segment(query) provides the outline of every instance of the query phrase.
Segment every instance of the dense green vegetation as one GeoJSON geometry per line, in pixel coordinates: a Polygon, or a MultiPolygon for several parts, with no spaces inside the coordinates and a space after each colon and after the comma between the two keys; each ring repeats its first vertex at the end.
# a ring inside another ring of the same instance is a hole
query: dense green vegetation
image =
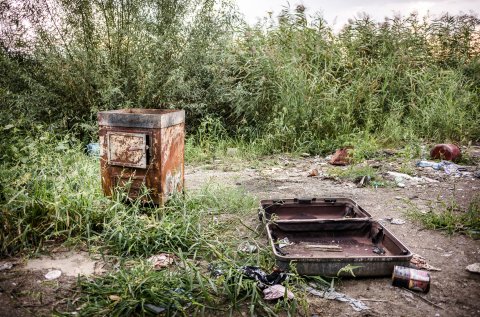
{"type": "Polygon", "coordinates": [[[254,26],[243,25],[229,1],[217,0],[80,1],[26,2],[22,4],[7,0],[2,3],[2,30],[0,36],[0,104],[2,108],[1,123],[27,127],[32,123],[45,123],[60,129],[71,129],[86,142],[94,139],[96,114],[99,110],[127,107],[159,108],[166,107],[186,109],[188,130],[193,136],[201,125],[218,140],[227,137],[257,145],[261,152],[296,151],[324,152],[336,146],[361,140],[396,144],[413,140],[452,141],[466,142],[480,139],[480,72],[478,19],[473,16],[443,16],[430,22],[415,15],[387,18],[380,24],[366,17],[353,19],[337,34],[319,17],[306,17],[302,5],[293,10],[286,9],[278,18],[269,18],[254,26]]]}

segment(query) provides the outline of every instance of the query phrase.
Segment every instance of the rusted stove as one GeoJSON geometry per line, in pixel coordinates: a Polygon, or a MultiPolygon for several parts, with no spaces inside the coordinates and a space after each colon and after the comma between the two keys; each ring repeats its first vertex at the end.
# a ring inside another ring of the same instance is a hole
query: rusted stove
{"type": "Polygon", "coordinates": [[[106,196],[112,196],[116,187],[120,187],[127,191],[130,199],[137,199],[141,194],[143,185],[148,189],[148,195],[142,195],[142,200],[151,201],[157,204],[163,204],[171,193],[183,191],[184,181],[184,130],[185,114],[183,110],[148,109],[123,109],[118,110],[98,112],[101,165],[101,176],[103,190],[106,196]]]}

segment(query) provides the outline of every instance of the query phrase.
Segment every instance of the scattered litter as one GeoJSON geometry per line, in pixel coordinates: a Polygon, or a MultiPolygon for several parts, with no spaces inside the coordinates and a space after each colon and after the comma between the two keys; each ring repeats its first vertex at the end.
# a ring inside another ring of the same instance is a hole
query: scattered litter
{"type": "Polygon", "coordinates": [[[442,170],[448,175],[461,175],[468,176],[472,174],[468,172],[466,172],[467,168],[462,166],[460,166],[452,162],[448,161],[442,161],[438,163],[430,161],[420,161],[416,163],[417,168],[418,167],[423,167],[421,168],[429,167],[433,168],[435,170],[442,170]]]}
{"type": "Polygon", "coordinates": [[[283,298],[286,292],[287,298],[288,299],[294,299],[294,294],[289,290],[285,290],[287,289],[283,286],[278,284],[271,286],[263,290],[265,300],[273,300],[281,298],[283,298]]]}
{"type": "Polygon", "coordinates": [[[316,251],[331,252],[341,252],[344,250],[338,245],[306,245],[305,248],[308,249],[315,249],[316,251]]]}
{"type": "MultiPolygon", "coordinates": [[[[182,288],[178,287],[178,288],[168,290],[168,293],[175,298],[174,302],[173,303],[172,302],[170,307],[171,307],[177,310],[182,310],[184,311],[191,306],[193,301],[193,297],[191,293],[182,288]]],[[[157,309],[161,309],[161,312],[165,310],[166,310],[166,308],[153,305],[150,307],[156,307],[157,309]]]]}
{"type": "Polygon", "coordinates": [[[275,251],[280,255],[285,256],[289,253],[288,252],[284,252],[278,245],[279,244],[274,244],[275,251]]]}
{"type": "Polygon", "coordinates": [[[122,298],[120,296],[116,295],[109,295],[109,299],[116,302],[120,301],[122,298]]]}
{"type": "Polygon", "coordinates": [[[434,159],[441,159],[450,161],[454,161],[460,158],[461,156],[461,151],[459,147],[457,145],[453,144],[436,144],[432,149],[430,153],[431,158],[434,159]]]}
{"type": "Polygon", "coordinates": [[[240,244],[238,248],[238,251],[245,253],[253,253],[257,251],[257,246],[249,243],[250,242],[245,241],[240,244]]]}
{"type": "Polygon", "coordinates": [[[480,274],[480,263],[473,263],[475,264],[471,264],[466,267],[466,269],[468,272],[480,274]]]}
{"type": "Polygon", "coordinates": [[[441,269],[433,266],[429,264],[425,258],[417,254],[413,254],[413,256],[409,263],[413,264],[416,268],[421,269],[423,269],[431,271],[441,271],[441,269]]]}
{"type": "Polygon", "coordinates": [[[278,248],[283,248],[287,246],[293,245],[294,243],[289,241],[288,237],[286,237],[277,241],[278,245],[278,248]]]}
{"type": "Polygon", "coordinates": [[[364,187],[370,183],[371,179],[371,177],[367,175],[359,177],[355,180],[355,183],[357,183],[357,187],[364,187]]]}
{"type": "Polygon", "coordinates": [[[438,181],[430,178],[424,177],[417,177],[411,176],[407,174],[389,171],[386,173],[389,178],[394,180],[397,185],[397,186],[402,188],[407,186],[418,185],[429,183],[438,183],[438,181]]]}
{"type": "Polygon", "coordinates": [[[307,153],[305,152],[300,154],[302,155],[300,156],[305,157],[310,157],[310,153],[307,153]]]}
{"type": "Polygon", "coordinates": [[[210,273],[212,277],[217,278],[223,275],[226,269],[225,265],[222,263],[210,263],[207,268],[210,273]]]}
{"type": "Polygon", "coordinates": [[[443,165],[442,163],[438,163],[433,161],[429,161],[423,160],[416,163],[417,168],[418,167],[424,168],[427,167],[431,167],[436,170],[440,170],[441,169],[443,165]]]}
{"type": "Polygon", "coordinates": [[[382,255],[386,253],[386,252],[382,247],[378,246],[374,246],[372,250],[372,252],[377,254],[382,255]]]}
{"type": "Polygon", "coordinates": [[[389,300],[377,299],[363,298],[359,298],[360,301],[364,301],[379,302],[390,302],[389,300]]]}
{"type": "Polygon", "coordinates": [[[384,182],[374,181],[371,183],[372,187],[374,187],[376,190],[378,187],[382,187],[386,185],[385,184],[384,182]]]}
{"type": "Polygon", "coordinates": [[[402,225],[406,223],[407,222],[401,219],[396,218],[392,218],[390,221],[391,224],[400,225],[402,225]]]}
{"type": "Polygon", "coordinates": [[[307,176],[308,177],[314,177],[319,175],[319,172],[317,168],[315,168],[311,170],[307,176]]]}
{"type": "Polygon", "coordinates": [[[50,270],[45,276],[46,279],[49,280],[54,280],[58,278],[62,275],[62,271],[58,270],[50,270]]]}
{"type": "Polygon", "coordinates": [[[151,256],[151,257],[146,260],[153,266],[154,270],[160,270],[169,266],[173,264],[177,258],[176,256],[171,254],[166,253],[162,253],[160,254],[151,256]]]}
{"type": "Polygon", "coordinates": [[[330,164],[335,165],[347,165],[350,163],[351,159],[351,153],[352,149],[351,147],[347,147],[345,148],[337,149],[329,161],[330,164]]]}
{"type": "Polygon", "coordinates": [[[166,310],[166,308],[158,306],[151,304],[145,304],[144,307],[151,312],[157,315],[160,314],[166,310]]]}
{"type": "Polygon", "coordinates": [[[392,285],[415,291],[423,292],[428,293],[430,288],[430,275],[428,272],[424,271],[401,266],[394,266],[394,270],[392,276],[392,285]]]}
{"type": "Polygon", "coordinates": [[[396,196],[395,198],[396,200],[400,200],[403,198],[400,196],[396,196]]]}
{"type": "Polygon", "coordinates": [[[274,270],[271,274],[267,274],[262,270],[258,267],[250,266],[245,266],[240,268],[240,272],[244,274],[248,278],[253,279],[259,282],[259,287],[264,287],[279,284],[286,280],[288,276],[287,274],[277,269],[274,270]]]}
{"type": "Polygon", "coordinates": [[[352,308],[356,311],[362,311],[370,308],[361,301],[348,296],[342,293],[336,292],[333,288],[325,289],[321,291],[309,286],[305,290],[312,295],[331,300],[336,300],[341,302],[345,302],[349,303],[352,308]]]}
{"type": "MultiPolygon", "coordinates": [[[[445,164],[443,167],[443,169],[447,175],[460,175],[464,174],[464,173],[461,172],[464,172],[467,170],[465,168],[458,165],[454,163],[449,162],[445,162],[445,164]]],[[[465,175],[470,175],[468,174],[466,172],[465,175]]]]}
{"type": "Polygon", "coordinates": [[[383,240],[384,235],[383,228],[379,228],[377,232],[372,238],[371,240],[374,245],[376,245],[383,240]]]}
{"type": "Polygon", "coordinates": [[[86,147],[88,155],[96,157],[99,157],[100,155],[100,148],[99,143],[90,143],[89,145],[88,143],[86,147]]]}
{"type": "Polygon", "coordinates": [[[10,262],[6,262],[1,264],[0,265],[0,271],[9,270],[13,267],[14,263],[10,262]]]}

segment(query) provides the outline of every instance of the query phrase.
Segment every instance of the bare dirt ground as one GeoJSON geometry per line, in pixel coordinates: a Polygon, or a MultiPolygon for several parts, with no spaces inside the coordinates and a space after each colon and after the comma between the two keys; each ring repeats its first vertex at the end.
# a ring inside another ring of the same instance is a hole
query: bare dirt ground
{"type": "MultiPolygon", "coordinates": [[[[460,234],[449,235],[436,231],[423,229],[420,225],[409,220],[404,214],[410,207],[425,211],[455,200],[464,209],[474,195],[480,193],[480,179],[473,177],[455,177],[446,175],[440,171],[414,168],[414,162],[408,162],[414,173],[436,181],[418,185],[407,183],[405,188],[398,188],[393,181],[384,187],[358,187],[353,182],[331,177],[337,172],[348,167],[333,167],[328,165],[324,159],[317,157],[297,158],[275,156],[254,162],[231,159],[217,160],[204,166],[186,166],[186,190],[195,190],[208,182],[241,187],[259,199],[305,197],[348,197],[355,200],[377,220],[391,217],[406,220],[404,225],[394,225],[384,221],[384,225],[412,251],[426,258],[432,266],[441,268],[441,272],[431,272],[431,288],[428,294],[413,295],[402,289],[391,286],[391,278],[361,278],[342,279],[335,284],[336,290],[355,298],[362,298],[371,309],[358,313],[345,303],[309,296],[312,316],[480,316],[480,275],[467,272],[464,268],[471,263],[480,262],[480,241],[460,234]],[[319,171],[318,176],[306,177],[314,167],[319,171]],[[420,295],[432,303],[421,300],[420,295]]],[[[76,252],[54,256],[63,259],[57,262],[45,258],[35,262],[26,263],[18,258],[12,260],[17,263],[12,269],[0,271],[0,316],[49,316],[54,311],[63,311],[74,305],[69,299],[74,297],[76,278],[65,274],[55,281],[46,281],[44,276],[50,267],[65,269],[78,273],[72,267],[84,267],[86,271],[81,274],[91,274],[96,268],[95,260],[89,261],[76,252]]],[[[375,167],[380,174],[390,171],[399,171],[399,162],[392,160],[385,163],[373,162],[364,163],[375,167]]],[[[244,220],[254,228],[258,226],[258,218],[244,220]]]]}

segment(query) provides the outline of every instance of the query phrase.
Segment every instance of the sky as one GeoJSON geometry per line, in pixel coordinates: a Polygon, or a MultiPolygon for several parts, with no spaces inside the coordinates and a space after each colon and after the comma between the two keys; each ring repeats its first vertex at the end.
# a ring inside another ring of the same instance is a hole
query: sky
{"type": "Polygon", "coordinates": [[[303,4],[306,8],[306,15],[313,15],[317,12],[320,12],[330,25],[336,30],[340,29],[350,18],[354,18],[360,13],[366,12],[373,18],[378,21],[383,21],[385,16],[393,16],[396,12],[405,15],[415,11],[422,16],[428,14],[432,17],[447,12],[453,14],[474,12],[480,15],[480,0],[432,0],[428,1],[406,0],[291,0],[287,2],[286,0],[235,0],[240,11],[244,14],[247,21],[252,24],[266,16],[268,11],[273,12],[273,16],[277,16],[283,8],[289,4],[291,8],[295,8],[297,4],[303,4]]]}

